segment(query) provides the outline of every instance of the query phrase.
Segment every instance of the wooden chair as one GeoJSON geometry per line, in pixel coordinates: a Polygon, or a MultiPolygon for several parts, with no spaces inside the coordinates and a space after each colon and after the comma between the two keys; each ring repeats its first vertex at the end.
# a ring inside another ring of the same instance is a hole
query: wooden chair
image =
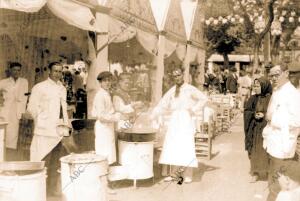
{"type": "Polygon", "coordinates": [[[204,157],[208,159],[209,160],[211,159],[212,151],[212,139],[213,135],[212,124],[210,123],[203,123],[201,124],[201,128],[195,135],[195,146],[196,154],[197,158],[204,157]]]}

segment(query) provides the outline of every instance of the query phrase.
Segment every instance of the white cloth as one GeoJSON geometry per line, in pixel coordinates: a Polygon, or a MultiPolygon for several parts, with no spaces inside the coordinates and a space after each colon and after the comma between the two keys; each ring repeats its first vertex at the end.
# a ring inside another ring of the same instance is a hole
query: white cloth
{"type": "Polygon", "coordinates": [[[299,134],[300,130],[300,94],[298,90],[289,82],[288,82],[274,92],[271,98],[266,116],[269,121],[266,127],[264,128],[263,133],[264,140],[263,145],[264,147],[270,155],[276,158],[284,159],[289,158],[293,158],[295,154],[297,142],[297,138],[299,134]]]}
{"type": "Polygon", "coordinates": [[[6,147],[9,148],[16,149],[17,147],[18,136],[19,126],[19,120],[21,119],[22,113],[24,113],[26,108],[27,98],[28,97],[24,94],[28,92],[28,82],[27,80],[23,78],[18,78],[16,82],[13,78],[9,77],[0,81],[0,90],[4,90],[3,94],[4,96],[4,105],[1,110],[0,114],[0,118],[1,116],[8,122],[6,134],[6,147]]]}
{"type": "Polygon", "coordinates": [[[114,133],[114,123],[120,119],[120,113],[116,113],[114,109],[110,94],[104,89],[100,88],[96,94],[93,102],[92,111],[92,117],[97,118],[95,125],[95,148],[96,154],[101,155],[108,158],[108,163],[111,164],[115,162],[116,160],[115,136],[114,133]]]}
{"type": "Polygon", "coordinates": [[[96,19],[91,10],[91,9],[85,6],[79,4],[75,2],[67,0],[48,0],[47,3],[48,8],[50,9],[52,13],[69,24],[81,29],[90,31],[101,32],[103,31],[100,24],[99,20],[96,19]]]}
{"type": "Polygon", "coordinates": [[[278,195],[277,196],[276,201],[300,201],[300,187],[297,188],[293,190],[285,191],[280,191],[278,195]]]}
{"type": "Polygon", "coordinates": [[[161,115],[164,111],[171,111],[171,115],[170,120],[164,142],[162,152],[160,158],[159,163],[180,166],[198,167],[198,162],[196,158],[194,137],[195,131],[196,133],[195,123],[192,118],[193,116],[189,113],[194,112],[195,114],[198,110],[202,110],[203,106],[207,101],[207,97],[201,92],[196,88],[191,85],[185,83],[181,86],[179,96],[175,98],[175,86],[172,87],[163,97],[155,108],[152,114],[153,117],[161,115]]]}
{"type": "Polygon", "coordinates": [[[0,3],[0,8],[3,8],[15,10],[25,12],[36,12],[38,11],[46,4],[47,0],[1,0],[0,3]]]}
{"type": "Polygon", "coordinates": [[[34,134],[30,149],[30,161],[40,161],[61,141],[62,137],[58,135],[57,131],[57,127],[62,121],[59,116],[60,116],[60,107],[62,108],[63,118],[63,123],[68,124],[67,106],[66,99],[66,90],[60,81],[56,83],[49,78],[44,81],[39,83],[33,87],[29,101],[27,111],[33,116],[34,122],[34,134]]]}

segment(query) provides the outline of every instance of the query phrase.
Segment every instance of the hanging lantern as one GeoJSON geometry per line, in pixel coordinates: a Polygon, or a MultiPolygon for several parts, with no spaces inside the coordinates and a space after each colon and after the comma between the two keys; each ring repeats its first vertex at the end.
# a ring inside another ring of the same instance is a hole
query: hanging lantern
{"type": "Polygon", "coordinates": [[[225,17],[222,21],[223,24],[226,24],[228,21],[225,17]]]}
{"type": "Polygon", "coordinates": [[[279,19],[275,19],[272,23],[271,28],[271,34],[274,35],[280,35],[282,32],[281,22],[279,21],[277,20],[279,19]]]}
{"type": "Polygon", "coordinates": [[[282,11],[282,16],[285,16],[287,13],[287,11],[285,10],[282,11]]]}
{"type": "Polygon", "coordinates": [[[295,10],[294,12],[293,10],[291,13],[291,17],[292,15],[294,17],[296,14],[295,10]]]}
{"type": "Polygon", "coordinates": [[[289,22],[292,23],[295,21],[294,18],[295,17],[289,17],[289,22]]]}
{"type": "Polygon", "coordinates": [[[219,22],[216,18],[213,22],[214,25],[217,25],[219,22]]]}
{"type": "Polygon", "coordinates": [[[254,28],[256,33],[260,33],[264,30],[265,26],[265,22],[262,16],[261,16],[255,21],[254,28]]]}
{"type": "Polygon", "coordinates": [[[280,22],[284,22],[285,19],[282,15],[279,19],[280,22]]]}

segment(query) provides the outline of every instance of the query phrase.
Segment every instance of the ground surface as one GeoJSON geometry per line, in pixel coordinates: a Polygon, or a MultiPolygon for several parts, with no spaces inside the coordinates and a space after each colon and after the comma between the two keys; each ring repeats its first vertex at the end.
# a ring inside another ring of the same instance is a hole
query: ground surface
{"type": "MultiPolygon", "coordinates": [[[[267,182],[261,181],[254,183],[250,183],[250,178],[248,173],[250,164],[248,159],[247,154],[244,150],[244,141],[241,114],[232,126],[230,134],[224,134],[217,136],[213,143],[213,158],[209,161],[205,159],[199,161],[199,168],[194,173],[194,181],[190,184],[179,185],[174,182],[170,183],[161,182],[162,178],[159,174],[159,167],[155,164],[155,172],[154,185],[152,179],[142,181],[138,181],[138,188],[133,190],[132,181],[120,181],[115,184],[116,188],[117,194],[113,195],[109,195],[110,201],[196,201],[265,201],[268,193],[267,182]]],[[[57,197],[52,197],[47,199],[47,201],[61,201],[61,198],[57,197]]]]}

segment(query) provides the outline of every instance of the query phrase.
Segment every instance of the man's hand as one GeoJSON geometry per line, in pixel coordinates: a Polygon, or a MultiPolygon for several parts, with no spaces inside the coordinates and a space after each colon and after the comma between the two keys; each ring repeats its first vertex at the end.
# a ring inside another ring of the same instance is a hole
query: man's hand
{"type": "Polygon", "coordinates": [[[256,114],[255,112],[255,118],[258,119],[262,119],[264,116],[265,115],[261,112],[257,112],[256,114]]]}

